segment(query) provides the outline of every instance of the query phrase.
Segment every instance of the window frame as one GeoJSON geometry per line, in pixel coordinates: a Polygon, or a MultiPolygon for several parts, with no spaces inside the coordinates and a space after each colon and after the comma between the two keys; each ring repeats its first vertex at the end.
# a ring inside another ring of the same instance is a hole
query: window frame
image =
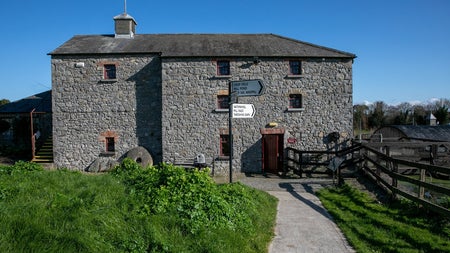
{"type": "Polygon", "coordinates": [[[216,110],[221,111],[228,111],[230,106],[229,102],[229,95],[219,94],[216,99],[217,101],[216,106],[216,110]]]}
{"type": "Polygon", "coordinates": [[[230,145],[229,140],[230,142],[229,134],[223,134],[223,133],[219,135],[219,141],[220,145],[219,150],[219,157],[223,159],[229,158],[230,154],[230,145]],[[227,145],[228,147],[224,146],[227,145]],[[229,150],[226,150],[227,149],[229,150]]]}
{"type": "Polygon", "coordinates": [[[291,76],[301,76],[303,74],[302,65],[302,61],[298,59],[294,59],[296,60],[289,60],[289,71],[288,75],[291,76]],[[294,66],[296,71],[294,71],[293,72],[294,66]]]}
{"type": "Polygon", "coordinates": [[[114,153],[116,152],[115,145],[116,144],[115,139],[114,137],[105,137],[105,152],[108,153],[114,153]],[[112,145],[112,149],[111,147],[112,145]]]}
{"type": "Polygon", "coordinates": [[[216,76],[223,77],[227,77],[231,76],[231,64],[230,60],[217,60],[216,63],[216,76]],[[222,71],[220,71],[224,69],[225,68],[227,70],[226,73],[222,73],[222,71]],[[221,66],[221,64],[226,64],[226,66],[221,66]]]}
{"type": "Polygon", "coordinates": [[[103,64],[103,80],[108,81],[113,81],[117,80],[117,64],[113,63],[107,63],[103,64]],[[110,71],[114,71],[112,72],[114,75],[110,77],[110,71]],[[111,69],[108,68],[112,67],[111,68],[111,69]]]}
{"type": "Polygon", "coordinates": [[[303,99],[303,94],[299,93],[290,93],[288,99],[289,97],[288,104],[288,111],[300,111],[304,110],[303,99]],[[298,107],[297,105],[298,103],[298,107]]]}

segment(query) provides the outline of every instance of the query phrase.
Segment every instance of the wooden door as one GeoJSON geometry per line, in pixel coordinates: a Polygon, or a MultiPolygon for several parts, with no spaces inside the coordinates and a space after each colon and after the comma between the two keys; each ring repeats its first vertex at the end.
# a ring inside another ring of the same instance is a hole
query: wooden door
{"type": "Polygon", "coordinates": [[[284,134],[267,134],[263,136],[262,154],[263,158],[263,172],[271,173],[275,173],[282,172],[283,168],[283,146],[284,134]]]}

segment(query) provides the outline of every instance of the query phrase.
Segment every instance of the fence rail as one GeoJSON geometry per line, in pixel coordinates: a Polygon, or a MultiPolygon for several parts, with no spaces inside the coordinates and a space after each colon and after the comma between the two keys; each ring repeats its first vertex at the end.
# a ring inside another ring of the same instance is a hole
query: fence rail
{"type": "Polygon", "coordinates": [[[359,143],[355,143],[350,147],[336,151],[302,151],[291,148],[287,148],[287,161],[286,168],[300,175],[307,173],[330,173],[330,170],[317,170],[317,168],[327,166],[331,169],[335,158],[341,161],[334,172],[338,177],[338,182],[340,182],[340,172],[342,168],[350,165],[354,165],[360,169],[367,175],[373,179],[376,183],[395,197],[399,195],[412,201],[422,206],[450,217],[450,211],[446,206],[450,200],[450,188],[431,182],[426,182],[427,175],[436,175],[437,173],[445,178],[450,178],[450,168],[441,166],[433,165],[401,159],[390,156],[390,149],[388,145],[372,147],[359,143]],[[406,175],[401,171],[416,171],[415,175],[406,175]],[[418,175],[419,179],[413,178],[418,175]]]}

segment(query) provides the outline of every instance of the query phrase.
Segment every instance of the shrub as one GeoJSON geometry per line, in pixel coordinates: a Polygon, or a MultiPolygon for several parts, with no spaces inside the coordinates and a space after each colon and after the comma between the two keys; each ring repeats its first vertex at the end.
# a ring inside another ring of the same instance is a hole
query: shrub
{"type": "Polygon", "coordinates": [[[135,200],[137,212],[146,215],[175,214],[180,220],[183,230],[190,233],[195,233],[203,229],[215,228],[224,228],[234,230],[238,228],[251,229],[249,216],[242,207],[244,205],[251,206],[251,196],[245,194],[240,184],[218,187],[209,175],[209,171],[195,169],[189,170],[169,164],[163,164],[153,167],[142,168],[135,162],[129,159],[125,159],[125,160],[111,172],[120,178],[128,187],[128,192],[135,200]]]}
{"type": "Polygon", "coordinates": [[[12,166],[0,166],[0,174],[2,173],[6,174],[19,173],[37,171],[41,171],[45,169],[39,164],[31,162],[19,161],[12,166]]]}

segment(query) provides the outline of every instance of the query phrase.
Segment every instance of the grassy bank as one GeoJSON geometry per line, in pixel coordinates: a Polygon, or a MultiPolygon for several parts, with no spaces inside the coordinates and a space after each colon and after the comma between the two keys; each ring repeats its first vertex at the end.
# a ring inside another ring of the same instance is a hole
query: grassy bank
{"type": "Polygon", "coordinates": [[[181,168],[165,165],[159,167],[141,168],[135,163],[127,161],[110,174],[90,175],[65,170],[53,171],[45,171],[38,166],[26,163],[8,167],[0,167],[0,248],[0,252],[265,252],[272,237],[276,213],[276,200],[266,193],[254,190],[240,184],[216,185],[206,172],[192,171],[188,172],[181,168]]]}
{"type": "Polygon", "coordinates": [[[331,188],[322,190],[318,194],[323,204],[332,215],[336,222],[357,252],[450,252],[450,229],[449,220],[441,217],[436,214],[428,214],[423,210],[418,211],[417,207],[408,202],[398,202],[392,203],[388,206],[380,204],[366,194],[359,191],[346,185],[340,188],[331,188]]]}

